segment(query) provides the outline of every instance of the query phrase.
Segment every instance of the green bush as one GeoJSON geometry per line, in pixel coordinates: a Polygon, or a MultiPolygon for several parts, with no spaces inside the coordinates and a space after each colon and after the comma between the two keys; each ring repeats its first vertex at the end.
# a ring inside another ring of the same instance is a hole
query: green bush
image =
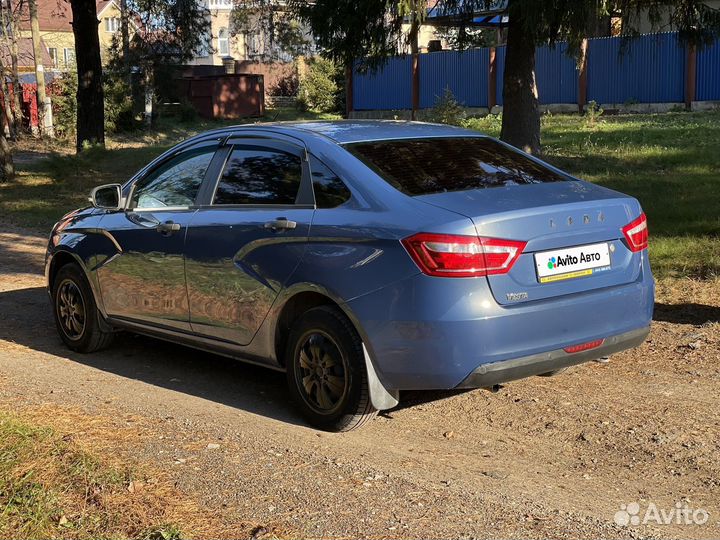
{"type": "Polygon", "coordinates": [[[142,127],[141,123],[136,117],[133,106],[132,91],[130,87],[120,76],[110,72],[104,81],[105,105],[105,126],[106,132],[115,133],[130,132],[138,129],[142,127]]]}
{"type": "Polygon", "coordinates": [[[180,102],[180,107],[178,113],[179,120],[184,123],[193,123],[198,120],[198,115],[197,111],[193,105],[186,99],[182,99],[180,102]]]}
{"type": "Polygon", "coordinates": [[[76,99],[77,85],[77,74],[70,72],[54,79],[49,88],[51,100],[53,116],[53,121],[55,136],[61,139],[70,139],[76,134],[77,110],[77,103],[76,99]]]}
{"type": "Polygon", "coordinates": [[[467,118],[466,111],[457,100],[450,89],[446,88],[442,96],[437,97],[436,101],[430,115],[432,122],[461,126],[465,125],[467,118]]]}
{"type": "Polygon", "coordinates": [[[337,84],[342,75],[342,71],[335,63],[330,60],[318,57],[305,60],[305,69],[301,71],[298,89],[298,105],[304,109],[323,113],[336,111],[340,109],[341,89],[342,85],[337,84]]]}
{"type": "MultiPolygon", "coordinates": [[[[143,125],[137,119],[133,109],[132,93],[130,87],[122,80],[111,75],[104,80],[105,108],[105,130],[109,133],[117,133],[138,130],[143,125]]],[[[55,79],[52,84],[50,93],[52,105],[55,135],[62,139],[71,139],[76,134],[77,110],[77,72],[68,72],[55,79]]]]}

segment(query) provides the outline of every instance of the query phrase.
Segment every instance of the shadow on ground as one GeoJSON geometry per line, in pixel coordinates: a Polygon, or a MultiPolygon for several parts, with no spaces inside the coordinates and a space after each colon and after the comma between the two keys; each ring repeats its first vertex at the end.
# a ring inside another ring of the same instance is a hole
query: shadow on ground
{"type": "MultiPolygon", "coordinates": [[[[291,424],[306,425],[294,409],[287,396],[284,374],[156,339],[127,333],[119,333],[112,345],[106,350],[88,354],[75,353],[66,348],[57,335],[51,313],[46,291],[43,286],[0,292],[0,339],[19,344],[38,351],[55,355],[84,365],[129,379],[138,380],[155,386],[190,395],[291,424]]],[[[21,350],[10,354],[23,355],[21,350]]],[[[0,355],[4,352],[0,343],[0,355]]]]}
{"type": "MultiPolygon", "coordinates": [[[[45,289],[42,286],[8,291],[0,293],[0,340],[17,343],[34,350],[55,355],[97,369],[130,379],[138,380],[155,386],[198,397],[287,423],[305,425],[287,397],[285,378],[282,373],[152,338],[121,332],[108,350],[90,354],[78,354],[67,349],[56,334],[45,289]]],[[[660,304],[656,304],[654,320],[674,323],[698,325],[720,321],[720,308],[701,304],[660,304]]],[[[449,390],[450,391],[404,392],[397,410],[447,398],[467,391],[449,390]]]]}
{"type": "Polygon", "coordinates": [[[720,322],[720,307],[694,303],[674,304],[655,303],[653,320],[681,324],[702,325],[708,323],[715,323],[720,322]]]}

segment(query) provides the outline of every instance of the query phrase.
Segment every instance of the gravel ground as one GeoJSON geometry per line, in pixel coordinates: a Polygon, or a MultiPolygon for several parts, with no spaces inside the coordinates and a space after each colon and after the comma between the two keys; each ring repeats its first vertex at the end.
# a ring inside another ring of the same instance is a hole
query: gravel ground
{"type": "Polygon", "coordinates": [[[65,407],[107,417],[107,429],[138,425],[138,441],[113,450],[166,472],[182,491],[229,525],[255,522],[308,536],[328,538],[509,538],[522,537],[589,538],[593,537],[720,538],[720,281],[675,280],[659,282],[655,321],[650,338],[641,348],[614,356],[608,364],[590,363],[552,378],[534,378],[509,384],[498,395],[482,391],[404,395],[399,407],[382,415],[362,430],[345,434],[324,434],[305,426],[287,399],[283,375],[148,338],[123,334],[108,351],[83,356],[66,350],[55,333],[41,272],[45,238],[4,224],[0,231],[0,399],[20,407],[65,407]],[[706,524],[650,524],[622,527],[614,522],[615,513],[634,501],[640,505],[640,518],[651,504],[668,513],[678,504],[710,513],[706,524]]]}

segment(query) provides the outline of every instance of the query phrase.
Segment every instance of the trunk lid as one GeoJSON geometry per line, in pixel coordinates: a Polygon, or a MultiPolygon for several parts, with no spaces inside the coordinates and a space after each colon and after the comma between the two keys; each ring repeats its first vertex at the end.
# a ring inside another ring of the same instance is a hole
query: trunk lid
{"type": "Polygon", "coordinates": [[[640,205],[634,198],[582,181],[571,181],[501,187],[417,196],[417,200],[453,211],[470,218],[474,223],[479,236],[525,241],[527,245],[509,273],[487,276],[492,293],[499,304],[506,305],[544,299],[633,282],[639,278],[641,254],[629,251],[621,229],[640,214],[640,205]],[[572,257],[588,256],[600,253],[599,262],[573,264],[572,257]],[[570,269],[583,268],[576,277],[569,278],[562,264],[570,257],[570,269]],[[552,256],[561,267],[551,270],[553,277],[541,277],[549,271],[540,268],[551,263],[552,256]],[[580,245],[591,249],[572,250],[580,245]],[[585,268],[594,265],[601,268],[585,268]]]}

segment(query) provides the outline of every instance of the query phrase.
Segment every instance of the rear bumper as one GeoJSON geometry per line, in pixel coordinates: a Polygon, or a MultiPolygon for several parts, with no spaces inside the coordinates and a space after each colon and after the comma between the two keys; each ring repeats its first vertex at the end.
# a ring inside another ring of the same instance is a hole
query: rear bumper
{"type": "Polygon", "coordinates": [[[579,364],[607,356],[642,344],[650,332],[650,326],[606,338],[601,346],[590,350],[576,353],[568,353],[561,349],[508,360],[481,365],[466,377],[456,388],[481,388],[545,373],[579,364]]]}
{"type": "MultiPolygon", "coordinates": [[[[623,285],[510,306],[498,306],[484,278],[451,279],[434,278],[420,274],[347,302],[344,307],[356,323],[384,388],[402,390],[436,390],[456,388],[484,366],[514,366],[506,363],[529,358],[545,362],[550,354],[555,365],[539,365],[536,373],[560,369],[563,361],[575,363],[610,354],[607,350],[592,349],[587,357],[572,354],[572,360],[556,353],[566,347],[601,339],[607,340],[603,347],[617,346],[616,351],[635,346],[641,339],[614,343],[615,337],[638,332],[646,332],[651,322],[654,303],[654,284],[644,256],[644,268],[637,281],[623,285]]],[[[503,374],[504,380],[511,380],[513,373],[523,373],[521,369],[503,374]]],[[[494,385],[489,380],[475,383],[480,386],[494,385]]]]}

